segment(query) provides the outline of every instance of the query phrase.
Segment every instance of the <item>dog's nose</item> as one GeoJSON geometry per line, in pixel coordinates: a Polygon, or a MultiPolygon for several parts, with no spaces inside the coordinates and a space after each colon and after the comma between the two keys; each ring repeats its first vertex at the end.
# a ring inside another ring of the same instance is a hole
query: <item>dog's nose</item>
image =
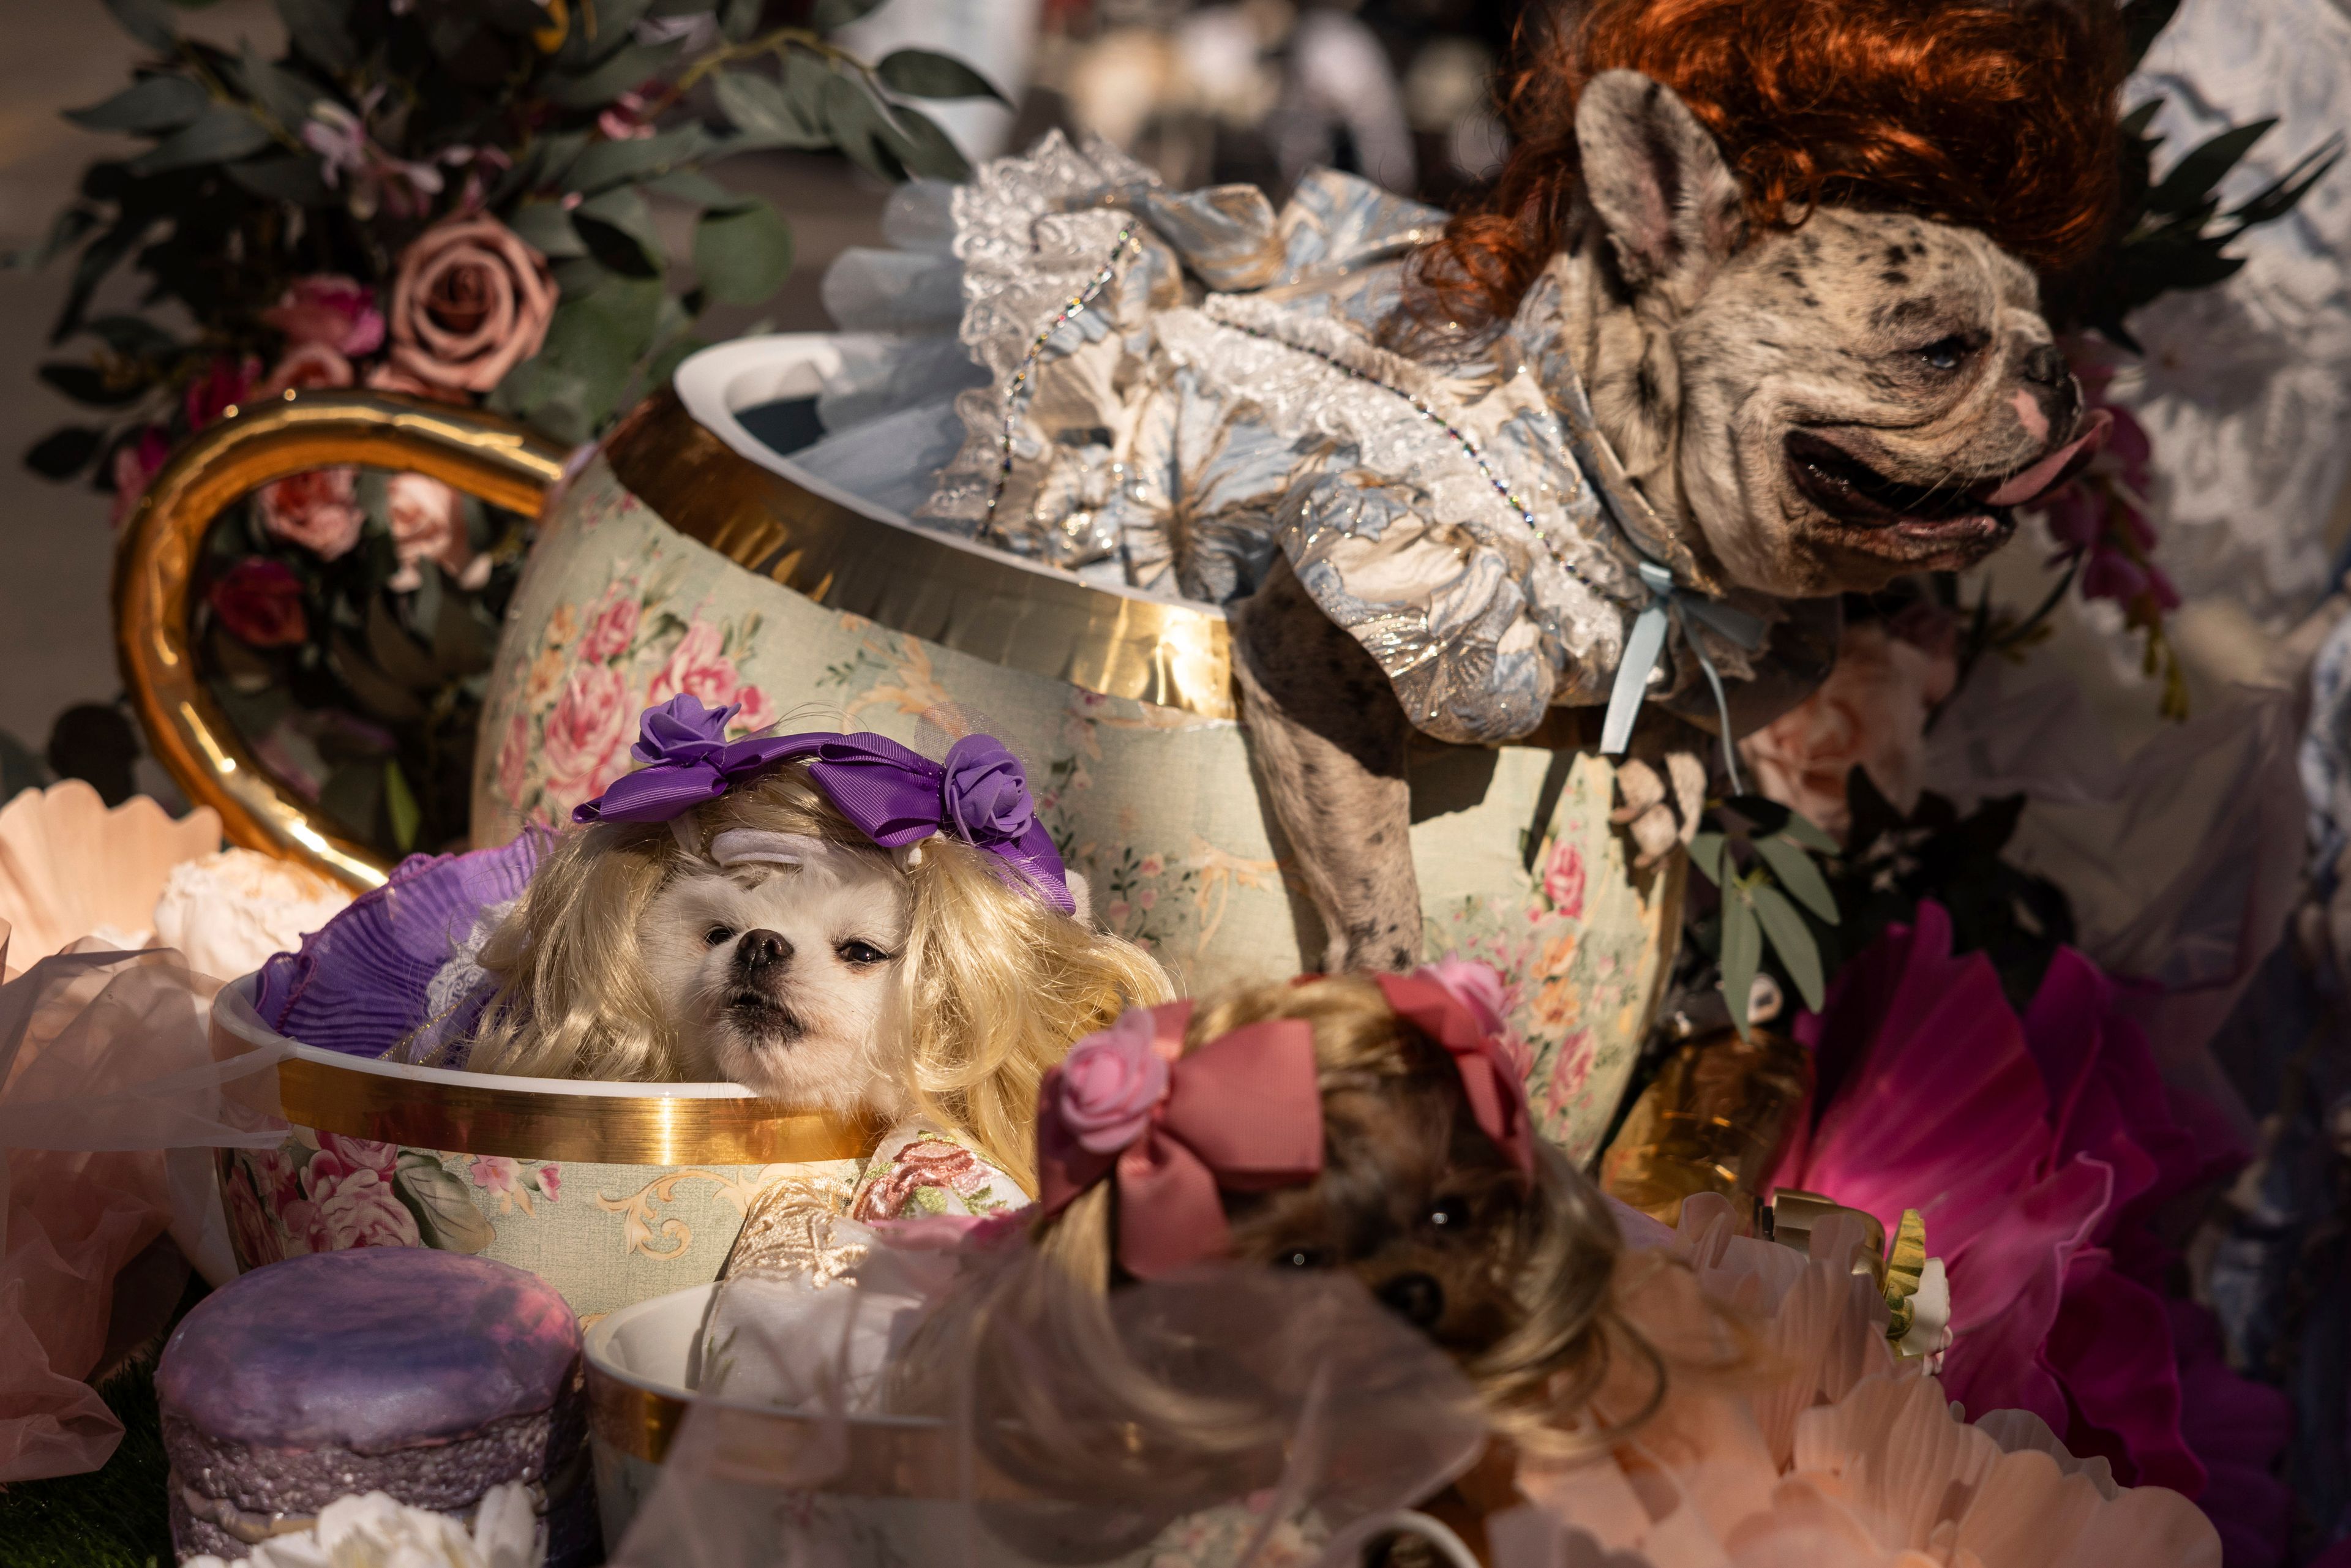
{"type": "Polygon", "coordinates": [[[2054,345],[2044,343],[2036,346],[2026,354],[2021,365],[2021,374],[2028,381],[2043,386],[2057,387],[2070,376],[2069,367],[2063,354],[2054,345]]]}
{"type": "Polygon", "coordinates": [[[794,949],[787,938],[773,930],[755,929],[744,933],[739,940],[736,956],[737,965],[747,973],[782,965],[792,956],[794,949]]]}
{"type": "Polygon", "coordinates": [[[1381,1286],[1376,1292],[1377,1300],[1411,1323],[1424,1331],[1431,1329],[1444,1317],[1445,1298],[1442,1287],[1434,1277],[1418,1271],[1396,1276],[1381,1286]]]}

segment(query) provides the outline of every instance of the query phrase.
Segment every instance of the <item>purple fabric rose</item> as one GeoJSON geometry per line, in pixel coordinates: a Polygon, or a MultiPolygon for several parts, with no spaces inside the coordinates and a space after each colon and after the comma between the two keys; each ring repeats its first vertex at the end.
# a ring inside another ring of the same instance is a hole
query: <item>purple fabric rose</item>
{"type": "Polygon", "coordinates": [[[1060,1070],[1060,1120],[1082,1148],[1096,1155],[1115,1154],[1131,1145],[1148,1126],[1153,1110],[1166,1097],[1170,1081],[1169,1063],[1155,1050],[1154,1016],[1144,1009],[1130,1009],[1113,1027],[1081,1040],[1071,1050],[1060,1070]]]}
{"type": "Polygon", "coordinates": [[[954,742],[944,759],[943,815],[956,835],[977,846],[1017,841],[1029,831],[1035,814],[1019,760],[993,736],[971,735],[954,742]]]}

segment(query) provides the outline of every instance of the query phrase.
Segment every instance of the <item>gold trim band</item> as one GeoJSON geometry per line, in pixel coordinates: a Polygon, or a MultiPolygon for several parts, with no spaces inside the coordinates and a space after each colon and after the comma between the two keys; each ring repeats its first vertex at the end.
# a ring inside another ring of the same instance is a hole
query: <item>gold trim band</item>
{"type": "Polygon", "coordinates": [[[1234,718],[1228,628],[1224,616],[1199,606],[1108,592],[1058,570],[1031,567],[924,529],[878,522],[744,457],[690,417],[673,392],[665,392],[636,409],[608,439],[604,452],[621,484],[670,526],[747,568],[827,606],[1001,666],[1214,719],[1234,718]]]}
{"type": "Polygon", "coordinates": [[[232,843],[308,863],[360,892],[383,883],[387,868],[374,852],[315,826],[304,804],[279,786],[255,759],[200,677],[193,655],[192,600],[204,538],[219,511],[259,485],[325,465],[356,464],[417,471],[503,507],[532,515],[561,471],[563,450],[523,426],[486,413],[386,394],[343,392],[298,394],[238,411],[186,442],[160,472],[134,510],[118,548],[112,588],[117,644],[125,685],[156,757],[193,801],[217,810],[232,843]]]}
{"type": "Polygon", "coordinates": [[[737,1097],[570,1094],[501,1087],[491,1078],[464,1085],[361,1071],[297,1057],[279,1062],[277,1079],[283,1117],[297,1124],[345,1136],[436,1150],[539,1160],[642,1166],[799,1164],[863,1158],[877,1141],[873,1130],[819,1114],[784,1111],[770,1102],[737,1097]]]}

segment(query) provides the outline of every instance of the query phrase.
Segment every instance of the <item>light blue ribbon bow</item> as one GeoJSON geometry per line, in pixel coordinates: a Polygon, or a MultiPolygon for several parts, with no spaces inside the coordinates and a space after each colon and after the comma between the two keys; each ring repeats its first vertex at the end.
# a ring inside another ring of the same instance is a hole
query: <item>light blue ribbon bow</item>
{"type": "Polygon", "coordinates": [[[1719,673],[1690,622],[1694,618],[1749,653],[1761,645],[1766,628],[1760,617],[1677,587],[1667,567],[1644,559],[1636,570],[1653,594],[1650,603],[1637,615],[1625,643],[1604,717],[1601,750],[1605,755],[1620,755],[1625,749],[1650,677],[1663,656],[1669,620],[1678,624],[1709,684],[1718,706],[1725,762],[1733,793],[1744,793],[1737,765],[1727,698],[1719,673]]]}

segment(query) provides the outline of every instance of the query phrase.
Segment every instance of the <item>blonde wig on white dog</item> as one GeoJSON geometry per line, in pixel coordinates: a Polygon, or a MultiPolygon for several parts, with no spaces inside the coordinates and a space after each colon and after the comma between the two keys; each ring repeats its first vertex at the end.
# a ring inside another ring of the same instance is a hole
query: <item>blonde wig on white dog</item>
{"type": "Polygon", "coordinates": [[[1052,909],[991,854],[942,833],[896,853],[878,849],[809,779],[804,764],[786,763],[696,810],[684,833],[667,823],[599,823],[568,831],[536,872],[523,898],[485,946],[480,962],[499,982],[477,1030],[467,1065],[477,1071],[522,1075],[630,1081],[681,1079],[689,1067],[677,1026],[645,964],[645,919],[665,885],[710,865],[688,842],[737,831],[814,838],[841,852],[901,866],[908,894],[906,937],[897,973],[908,1031],[908,1090],[915,1110],[969,1137],[994,1165],[1034,1190],[1034,1114],[1041,1079],[1077,1040],[1114,1021],[1127,1008],[1169,1000],[1174,990],[1164,970],[1141,948],[1052,909]]]}

